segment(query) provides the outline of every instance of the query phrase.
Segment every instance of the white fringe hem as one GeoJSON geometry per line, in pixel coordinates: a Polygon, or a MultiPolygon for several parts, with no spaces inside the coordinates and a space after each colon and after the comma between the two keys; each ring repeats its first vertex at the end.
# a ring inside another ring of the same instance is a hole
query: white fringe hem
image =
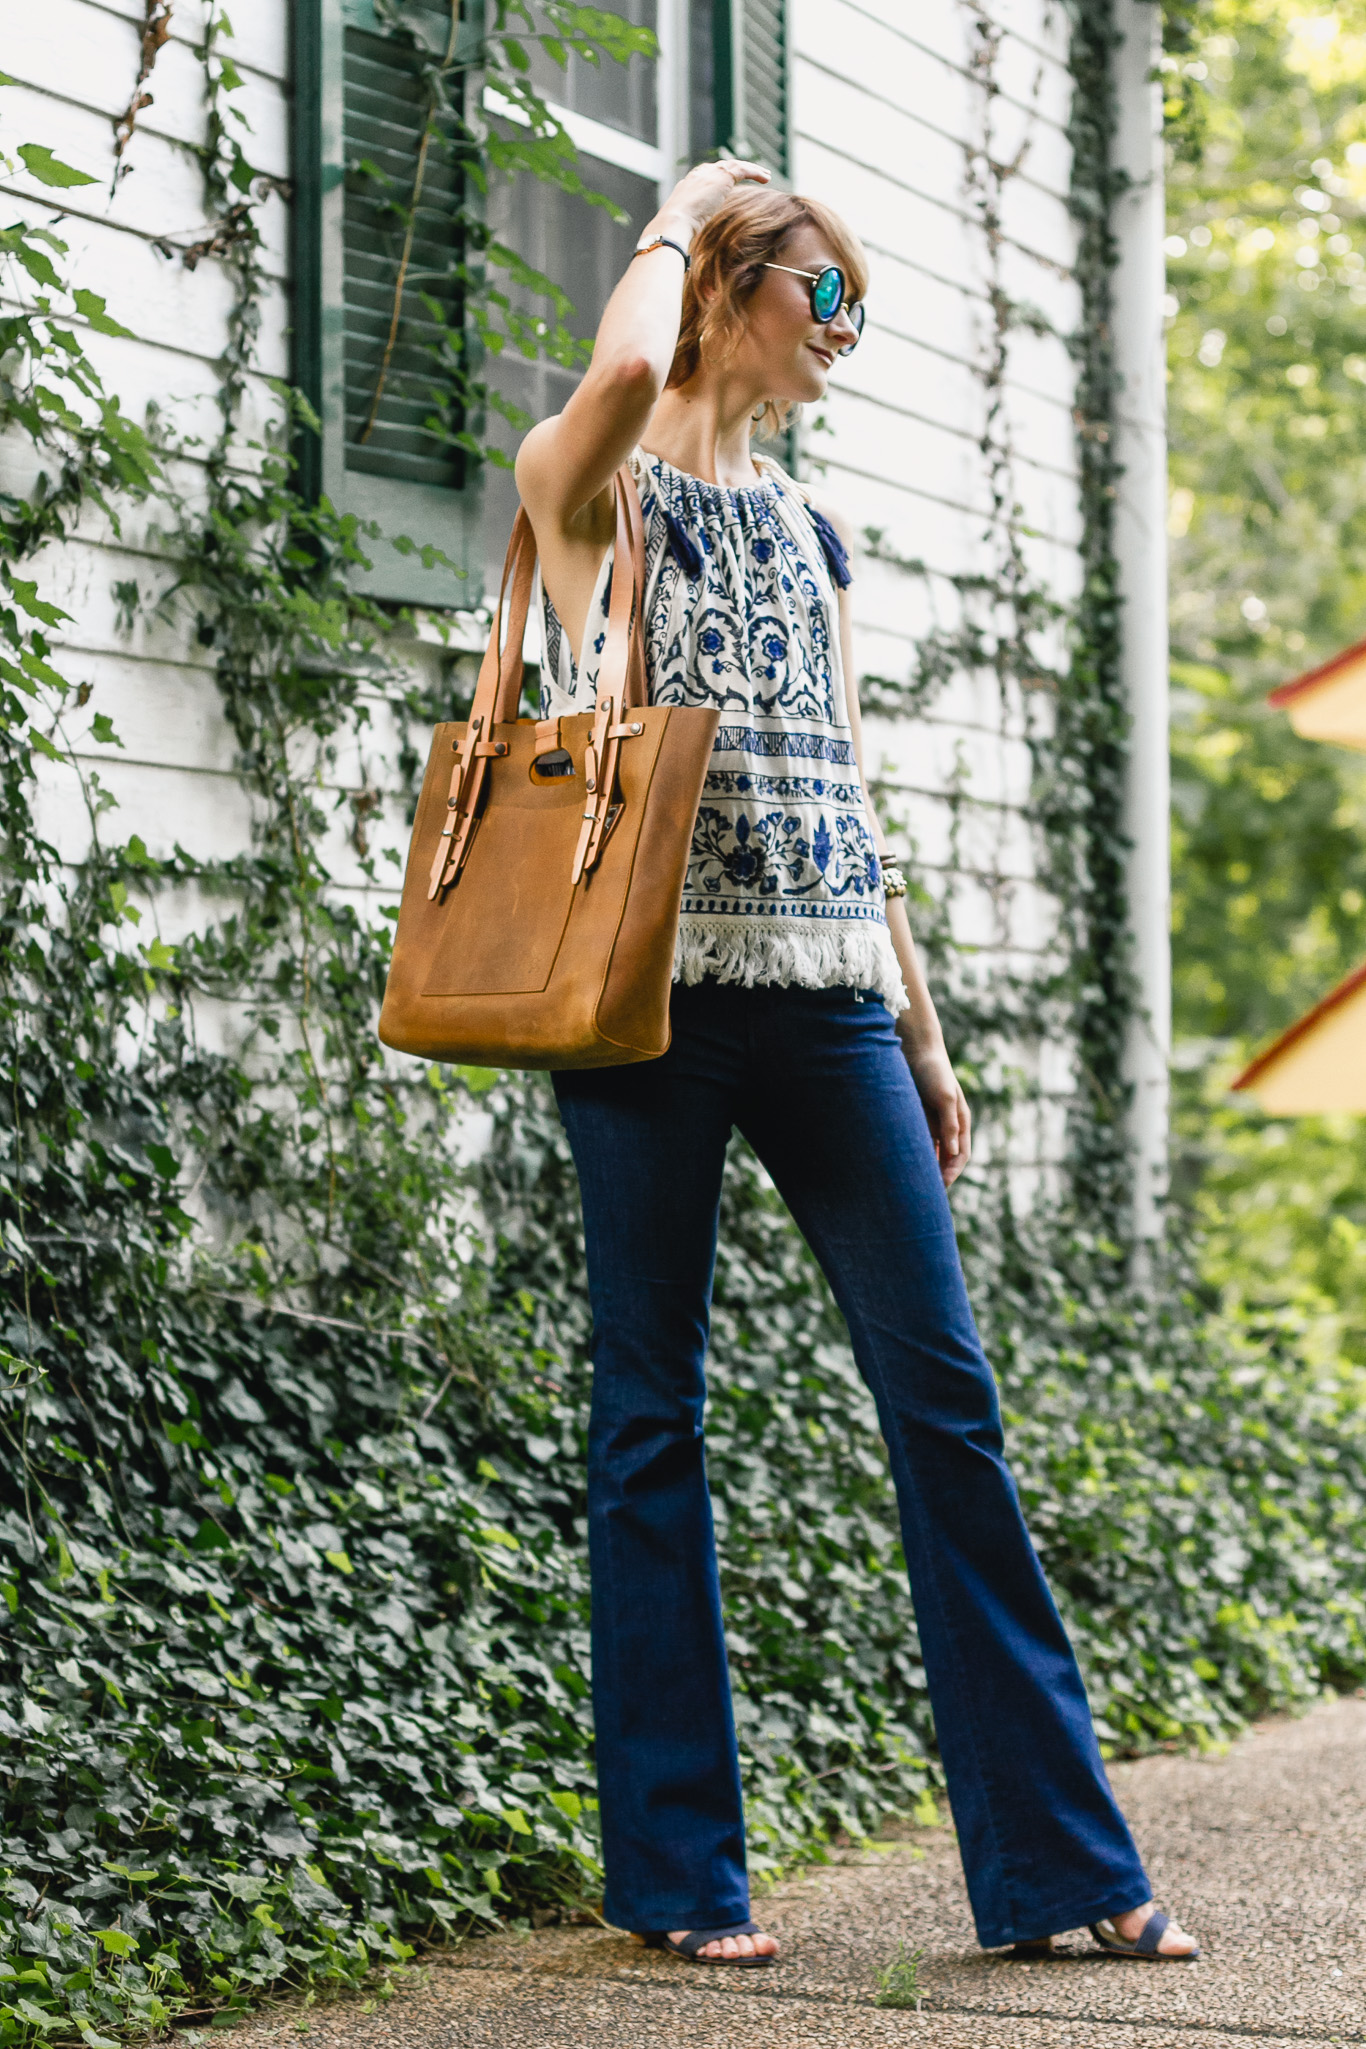
{"type": "Polygon", "coordinates": [[[898,962],[885,924],[811,924],[802,930],[776,918],[709,918],[685,913],[680,920],[673,978],[691,986],[706,978],[751,987],[762,984],[816,988],[843,986],[876,991],[894,1017],[909,1006],[898,962]]]}

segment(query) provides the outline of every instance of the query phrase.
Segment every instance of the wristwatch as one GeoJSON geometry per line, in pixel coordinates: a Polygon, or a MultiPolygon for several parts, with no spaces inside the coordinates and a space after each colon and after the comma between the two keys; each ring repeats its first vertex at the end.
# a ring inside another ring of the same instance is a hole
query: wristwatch
{"type": "Polygon", "coordinates": [[[691,269],[691,260],[689,252],[683,245],[665,235],[659,234],[638,243],[633,253],[633,257],[642,254],[647,253],[661,246],[669,247],[681,255],[685,268],[685,273],[691,269]]]}

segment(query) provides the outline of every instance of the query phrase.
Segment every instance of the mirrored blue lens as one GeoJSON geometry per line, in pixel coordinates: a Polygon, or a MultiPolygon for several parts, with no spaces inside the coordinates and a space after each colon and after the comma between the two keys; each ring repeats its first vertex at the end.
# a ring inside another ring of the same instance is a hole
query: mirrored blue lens
{"type": "Polygon", "coordinates": [[[812,287],[811,300],[814,318],[826,323],[834,317],[844,298],[845,284],[843,274],[837,267],[831,266],[820,273],[812,287]]]}

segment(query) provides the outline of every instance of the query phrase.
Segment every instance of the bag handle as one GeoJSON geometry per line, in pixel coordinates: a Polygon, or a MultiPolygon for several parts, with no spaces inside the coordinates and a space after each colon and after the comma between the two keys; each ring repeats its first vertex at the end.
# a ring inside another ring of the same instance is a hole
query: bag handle
{"type": "MultiPolygon", "coordinates": [[[[630,467],[623,464],[614,477],[615,540],[607,632],[599,672],[595,723],[586,758],[586,781],[592,805],[586,810],[573,870],[573,882],[595,865],[613,818],[620,742],[641,732],[639,723],[623,722],[622,712],[646,706],[647,692],[642,632],[645,574],[643,519],[638,490],[630,467]]],[[[538,553],[534,533],[524,507],[519,507],[508,544],[497,603],[464,738],[453,767],[445,821],[434,856],[428,890],[429,901],[456,880],[468,852],[489,760],[507,754],[507,743],[490,739],[495,724],[516,721],[523,679],[523,641],[538,553]],[[501,628],[511,586],[506,640],[501,628]]]]}

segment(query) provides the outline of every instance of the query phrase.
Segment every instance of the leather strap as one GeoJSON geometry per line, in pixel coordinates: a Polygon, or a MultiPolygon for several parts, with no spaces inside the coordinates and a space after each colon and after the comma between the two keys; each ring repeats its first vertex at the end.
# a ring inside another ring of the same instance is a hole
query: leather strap
{"type": "Polygon", "coordinates": [[[638,493],[629,469],[623,468],[615,479],[616,531],[608,625],[598,676],[596,716],[592,735],[585,754],[586,805],[570,878],[574,885],[595,867],[618,809],[618,770],[621,741],[639,734],[643,726],[624,717],[628,711],[645,707],[646,690],[640,614],[645,586],[643,524],[638,493]],[[629,578],[621,572],[629,564],[629,578]]]}
{"type": "Polygon", "coordinates": [[[452,769],[445,820],[438,840],[429,879],[428,896],[430,901],[455,880],[467,854],[477,816],[488,760],[507,752],[506,744],[488,739],[495,721],[508,716],[504,708],[509,691],[513,691],[511,716],[515,719],[522,674],[522,646],[536,556],[534,537],[524,509],[519,507],[508,545],[497,604],[465,734],[452,769]],[[512,602],[506,646],[500,647],[503,612],[510,580],[512,584],[512,602]]]}
{"type": "Polygon", "coordinates": [[[606,695],[623,708],[642,708],[647,702],[643,638],[637,627],[645,586],[643,520],[638,492],[628,467],[617,472],[614,490],[616,522],[612,585],[607,632],[599,668],[597,696],[599,705],[606,695]],[[630,565],[630,578],[622,576],[622,565],[630,565]]]}
{"type": "MultiPolygon", "coordinates": [[[[588,801],[575,854],[572,879],[575,884],[595,866],[619,808],[618,774],[620,743],[641,733],[642,725],[624,715],[648,703],[641,620],[645,579],[643,519],[637,487],[629,467],[623,466],[614,477],[615,540],[608,626],[599,673],[596,717],[585,760],[588,801]]],[[[496,725],[517,720],[523,669],[522,648],[537,558],[534,533],[524,508],[519,508],[510,537],[496,607],[465,734],[452,769],[446,815],[429,875],[429,901],[457,879],[473,837],[489,761],[507,753],[507,744],[490,738],[496,725]],[[506,638],[502,632],[505,605],[509,611],[506,638]]],[[[541,727],[538,721],[537,752],[541,752],[541,727]]]]}
{"type": "MultiPolygon", "coordinates": [[[[490,737],[496,725],[517,719],[523,676],[523,643],[537,559],[534,533],[524,508],[519,507],[509,540],[496,607],[465,734],[452,769],[445,820],[430,872],[428,896],[432,900],[455,881],[469,851],[490,760],[507,753],[507,745],[490,737]]],[[[629,468],[623,465],[614,478],[615,542],[608,627],[599,674],[598,710],[586,762],[591,799],[574,860],[574,882],[595,865],[613,818],[620,743],[641,731],[640,724],[623,719],[622,712],[647,704],[647,688],[640,618],[645,584],[643,521],[637,487],[629,468]]]]}

